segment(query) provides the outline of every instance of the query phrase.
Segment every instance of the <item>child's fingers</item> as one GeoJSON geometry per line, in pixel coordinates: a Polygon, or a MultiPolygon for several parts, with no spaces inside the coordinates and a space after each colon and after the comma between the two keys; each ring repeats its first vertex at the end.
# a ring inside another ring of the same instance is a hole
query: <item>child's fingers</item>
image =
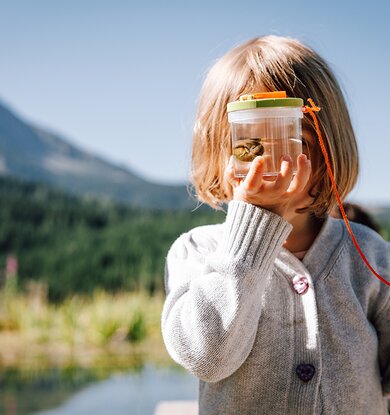
{"type": "Polygon", "coordinates": [[[229,162],[226,168],[224,173],[224,177],[227,182],[234,187],[237,187],[240,183],[241,181],[242,180],[235,177],[234,171],[233,156],[231,156],[229,160],[229,162]]]}
{"type": "Polygon", "coordinates": [[[270,187],[272,187],[274,191],[279,192],[277,193],[282,193],[286,192],[290,185],[293,176],[292,161],[291,157],[289,155],[285,155],[282,160],[281,169],[276,179],[272,184],[270,182],[270,187]]]}
{"type": "Polygon", "coordinates": [[[288,194],[297,193],[303,191],[308,182],[310,178],[311,172],[311,163],[305,154],[300,154],[297,159],[298,168],[297,172],[288,189],[288,194]]]}
{"type": "Polygon", "coordinates": [[[248,173],[243,183],[244,188],[249,191],[258,190],[263,182],[263,175],[264,165],[265,161],[263,157],[257,156],[252,162],[248,173]]]}

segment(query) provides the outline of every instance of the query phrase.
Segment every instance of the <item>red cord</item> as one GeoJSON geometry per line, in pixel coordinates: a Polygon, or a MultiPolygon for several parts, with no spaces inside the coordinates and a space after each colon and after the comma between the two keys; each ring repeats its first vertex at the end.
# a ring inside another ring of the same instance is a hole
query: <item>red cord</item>
{"type": "Polygon", "coordinates": [[[390,282],[386,280],[379,274],[375,271],[363,253],[359,245],[351,228],[346,214],[343,207],[342,202],[338,193],[332,170],[330,164],[327,152],[324,144],[323,139],[321,132],[315,112],[320,111],[320,108],[316,106],[311,98],[307,99],[312,107],[307,106],[303,107],[303,112],[309,113],[313,120],[318,137],[320,145],[325,161],[334,192],[343,218],[353,242],[361,257],[366,265],[375,276],[386,285],[390,286],[390,282]]]}

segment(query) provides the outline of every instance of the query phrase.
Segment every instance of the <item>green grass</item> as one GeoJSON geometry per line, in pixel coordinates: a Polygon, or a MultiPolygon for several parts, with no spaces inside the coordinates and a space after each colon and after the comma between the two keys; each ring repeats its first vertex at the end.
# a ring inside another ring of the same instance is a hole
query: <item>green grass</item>
{"type": "Polygon", "coordinates": [[[49,303],[44,298],[23,294],[2,292],[0,302],[0,368],[11,367],[22,367],[38,364],[46,367],[57,366],[65,366],[76,362],[82,366],[89,367],[97,364],[110,365],[117,363],[132,365],[134,360],[169,361],[161,336],[160,321],[164,298],[162,294],[151,296],[143,292],[110,294],[98,290],[91,296],[73,296],[58,304],[49,303]]]}

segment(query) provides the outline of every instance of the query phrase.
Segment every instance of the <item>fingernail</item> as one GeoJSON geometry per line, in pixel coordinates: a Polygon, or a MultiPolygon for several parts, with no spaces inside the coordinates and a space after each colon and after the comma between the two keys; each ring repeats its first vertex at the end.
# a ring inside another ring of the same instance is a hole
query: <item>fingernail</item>
{"type": "Polygon", "coordinates": [[[301,157],[302,161],[306,162],[308,160],[306,154],[301,154],[301,157]]]}
{"type": "Polygon", "coordinates": [[[292,162],[291,156],[289,155],[284,155],[282,159],[284,160],[282,161],[292,162]]]}
{"type": "Polygon", "coordinates": [[[260,156],[256,156],[254,160],[252,161],[258,164],[258,166],[261,162],[262,163],[263,158],[260,156]]]}

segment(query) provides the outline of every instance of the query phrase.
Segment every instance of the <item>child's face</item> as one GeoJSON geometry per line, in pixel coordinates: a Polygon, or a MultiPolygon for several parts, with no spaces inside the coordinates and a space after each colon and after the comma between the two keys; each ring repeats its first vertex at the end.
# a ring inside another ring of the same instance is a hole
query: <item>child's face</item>
{"type": "Polygon", "coordinates": [[[303,125],[302,128],[302,152],[307,155],[307,156],[312,162],[312,168],[314,172],[316,166],[317,168],[319,162],[318,151],[319,150],[317,140],[316,134],[311,127],[303,125]]]}
{"type": "MultiPolygon", "coordinates": [[[[318,169],[320,165],[321,161],[321,150],[318,141],[317,135],[310,126],[302,125],[302,152],[311,160],[312,178],[314,174],[318,169]]],[[[314,184],[311,179],[308,184],[309,188],[314,184]]]]}
{"type": "MultiPolygon", "coordinates": [[[[317,137],[315,133],[310,126],[302,125],[302,153],[306,154],[306,155],[311,162],[311,176],[307,184],[301,194],[297,196],[296,202],[300,209],[309,205],[310,205],[313,199],[309,194],[311,188],[315,185],[313,177],[319,166],[321,161],[320,154],[320,149],[317,141],[317,137]]],[[[311,192],[315,194],[317,189],[315,188],[311,192]]]]}
{"type": "MultiPolygon", "coordinates": [[[[320,151],[321,151],[317,142],[317,136],[310,126],[302,125],[302,153],[306,155],[311,162],[311,175],[306,185],[303,190],[295,195],[290,201],[290,206],[289,215],[285,216],[291,223],[295,217],[309,216],[307,212],[303,214],[296,211],[298,209],[304,208],[310,205],[314,199],[310,195],[310,191],[315,183],[314,182],[314,175],[320,163],[320,151]]],[[[314,194],[318,191],[315,186],[311,193],[314,194]]]]}

